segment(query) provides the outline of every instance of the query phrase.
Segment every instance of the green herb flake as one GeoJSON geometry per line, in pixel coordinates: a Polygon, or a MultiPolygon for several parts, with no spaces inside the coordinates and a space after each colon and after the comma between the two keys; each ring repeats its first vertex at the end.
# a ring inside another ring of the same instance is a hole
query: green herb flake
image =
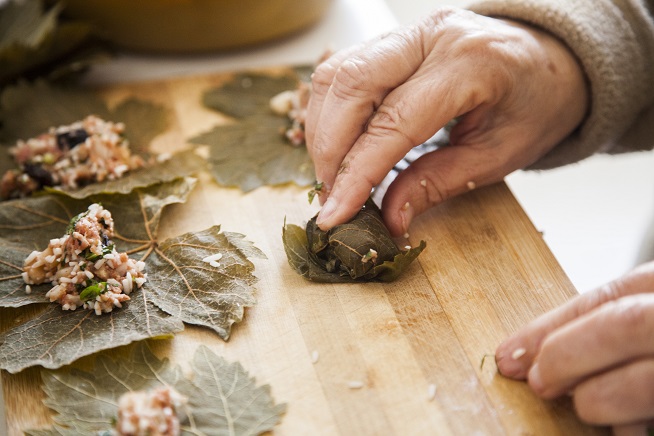
{"type": "Polygon", "coordinates": [[[85,302],[88,301],[93,300],[100,295],[107,291],[107,282],[92,282],[92,284],[84,289],[80,294],[80,299],[85,302]]]}
{"type": "Polygon", "coordinates": [[[66,234],[71,235],[72,235],[79,220],[88,214],[88,210],[83,212],[82,212],[71,219],[66,229],[66,234]]]}
{"type": "Polygon", "coordinates": [[[85,259],[92,262],[100,259],[105,257],[107,255],[112,253],[114,249],[114,243],[102,248],[102,254],[100,255],[93,253],[89,251],[88,253],[84,255],[85,259]]]}
{"type": "Polygon", "coordinates": [[[324,182],[316,182],[314,186],[308,193],[308,200],[311,205],[313,201],[317,194],[318,196],[320,192],[321,192],[324,186],[324,182]]]}

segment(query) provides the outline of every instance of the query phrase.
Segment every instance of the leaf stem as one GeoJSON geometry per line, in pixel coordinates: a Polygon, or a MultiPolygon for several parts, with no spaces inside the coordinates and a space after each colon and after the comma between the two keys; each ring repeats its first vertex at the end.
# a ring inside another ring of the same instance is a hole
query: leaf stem
{"type": "Polygon", "coordinates": [[[0,282],[5,281],[21,278],[22,277],[19,273],[19,275],[3,277],[0,277],[0,282]]]}
{"type": "Polygon", "coordinates": [[[0,258],[0,264],[6,265],[7,266],[18,270],[21,271],[23,270],[23,268],[10,263],[2,260],[0,258]]]}

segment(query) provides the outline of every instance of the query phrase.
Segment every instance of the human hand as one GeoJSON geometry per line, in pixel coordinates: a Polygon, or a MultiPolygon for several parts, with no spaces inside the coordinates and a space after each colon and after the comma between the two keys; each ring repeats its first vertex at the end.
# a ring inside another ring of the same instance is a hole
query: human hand
{"type": "Polygon", "coordinates": [[[312,78],[312,92],[306,120],[306,136],[308,148],[316,167],[317,180],[324,183],[320,201],[324,204],[318,219],[319,226],[326,230],[353,217],[369,196],[372,188],[380,183],[398,161],[413,147],[427,140],[452,119],[458,118],[458,123],[451,132],[450,145],[423,156],[398,176],[388,189],[382,204],[384,221],[394,236],[405,234],[412,218],[437,203],[468,190],[471,185],[480,186],[500,181],[512,171],[532,164],[575,129],[586,114],[588,95],[583,74],[575,58],[561,42],[545,32],[514,22],[481,16],[468,11],[448,8],[438,10],[422,21],[361,45],[340,51],[318,66],[312,78]]]}
{"type": "Polygon", "coordinates": [[[646,434],[646,427],[654,422],[654,261],[639,267],[620,279],[577,297],[560,307],[536,319],[500,345],[496,352],[496,361],[501,375],[516,379],[526,379],[536,394],[543,398],[551,399],[568,393],[572,395],[577,413],[582,420],[592,424],[613,426],[615,434],[646,434]]]}

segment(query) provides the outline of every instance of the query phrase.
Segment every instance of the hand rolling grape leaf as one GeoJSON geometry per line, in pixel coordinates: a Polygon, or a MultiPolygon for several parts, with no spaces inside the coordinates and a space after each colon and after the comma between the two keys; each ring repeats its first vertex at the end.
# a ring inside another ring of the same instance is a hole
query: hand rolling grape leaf
{"type": "Polygon", "coordinates": [[[360,212],[349,222],[335,227],[326,233],[317,227],[315,215],[307,224],[306,229],[290,224],[285,224],[283,228],[283,242],[289,263],[297,273],[311,281],[337,283],[367,281],[380,281],[389,282],[398,278],[409,265],[422,251],[427,244],[422,240],[418,246],[402,252],[398,249],[384,224],[379,210],[372,200],[368,200],[360,212]]]}
{"type": "Polygon", "coordinates": [[[190,378],[184,377],[180,368],[171,365],[167,359],[159,359],[143,341],[134,347],[126,359],[115,360],[100,354],[96,359],[93,371],[85,372],[76,369],[53,371],[42,370],[43,388],[46,395],[44,403],[56,413],[53,418],[55,424],[49,429],[27,431],[27,435],[110,434],[117,415],[119,397],[126,392],[145,391],[168,385],[189,399],[182,411],[187,418],[181,421],[181,435],[219,434],[240,435],[256,435],[272,430],[280,420],[286,406],[274,403],[269,385],[257,386],[256,382],[238,362],[230,363],[203,346],[198,347],[194,354],[190,378]]]}
{"type": "Polygon", "coordinates": [[[296,89],[301,78],[306,76],[306,68],[299,67],[282,75],[240,74],[220,87],[206,92],[203,99],[205,105],[235,118],[233,123],[217,126],[211,130],[190,139],[189,142],[209,146],[209,161],[214,178],[220,185],[240,187],[245,193],[264,185],[277,185],[293,183],[299,186],[310,186],[316,179],[313,165],[305,146],[294,147],[282,134],[289,125],[289,120],[285,117],[272,113],[269,102],[272,97],[284,91],[296,89]]]}
{"type": "Polygon", "coordinates": [[[142,339],[177,332],[183,328],[182,322],[201,325],[213,329],[223,339],[228,339],[232,323],[242,321],[244,308],[254,304],[254,266],[247,258],[265,257],[262,252],[236,234],[220,232],[220,226],[215,226],[201,232],[191,233],[159,242],[157,235],[161,214],[166,205],[184,202],[195,184],[195,179],[181,179],[173,182],[136,190],[127,195],[98,195],[82,201],[58,194],[0,203],[0,307],[15,308],[36,303],[46,307],[44,311],[23,322],[26,312],[4,310],[0,322],[0,368],[15,372],[34,365],[56,368],[71,362],[82,356],[142,339]],[[93,202],[99,202],[115,216],[117,249],[145,262],[148,280],[124,307],[99,316],[88,310],[64,311],[57,304],[48,304],[45,294],[51,285],[32,286],[32,293],[27,295],[21,274],[23,261],[32,250],[42,250],[50,239],[63,235],[70,219],[93,202]],[[202,260],[216,253],[222,253],[221,265],[215,268],[202,260]]]}
{"type": "MultiPolygon", "coordinates": [[[[52,127],[67,125],[84,118],[90,114],[94,114],[106,120],[125,123],[125,137],[129,140],[131,152],[146,158],[150,153],[150,143],[158,135],[169,128],[169,111],[162,106],[149,102],[132,98],[123,101],[111,109],[96,94],[77,88],[54,87],[42,81],[32,84],[22,83],[5,89],[0,96],[0,140],[5,145],[0,148],[0,178],[7,170],[17,167],[8,151],[17,139],[27,139],[48,131],[52,127]]],[[[191,175],[204,168],[206,162],[192,151],[185,151],[177,154],[170,159],[150,164],[145,168],[131,172],[120,179],[91,184],[79,189],[62,191],[75,198],[82,198],[101,193],[127,193],[133,190],[191,175]]]]}

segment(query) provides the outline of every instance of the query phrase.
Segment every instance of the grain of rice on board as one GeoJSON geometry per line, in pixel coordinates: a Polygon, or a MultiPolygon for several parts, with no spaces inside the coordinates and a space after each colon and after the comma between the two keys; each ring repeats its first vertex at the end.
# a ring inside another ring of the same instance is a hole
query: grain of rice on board
{"type": "Polygon", "coordinates": [[[125,253],[118,253],[112,240],[114,233],[114,222],[110,212],[95,202],[86,210],[72,219],[65,235],[57,239],[51,239],[45,251],[34,251],[25,259],[22,276],[26,284],[26,292],[30,294],[32,285],[50,282],[53,286],[45,295],[52,302],[58,302],[64,310],[74,310],[80,307],[94,311],[98,315],[112,311],[114,307],[122,308],[122,303],[130,299],[129,295],[134,289],[142,287],[147,278],[144,272],[145,262],[133,260],[125,253]]]}

